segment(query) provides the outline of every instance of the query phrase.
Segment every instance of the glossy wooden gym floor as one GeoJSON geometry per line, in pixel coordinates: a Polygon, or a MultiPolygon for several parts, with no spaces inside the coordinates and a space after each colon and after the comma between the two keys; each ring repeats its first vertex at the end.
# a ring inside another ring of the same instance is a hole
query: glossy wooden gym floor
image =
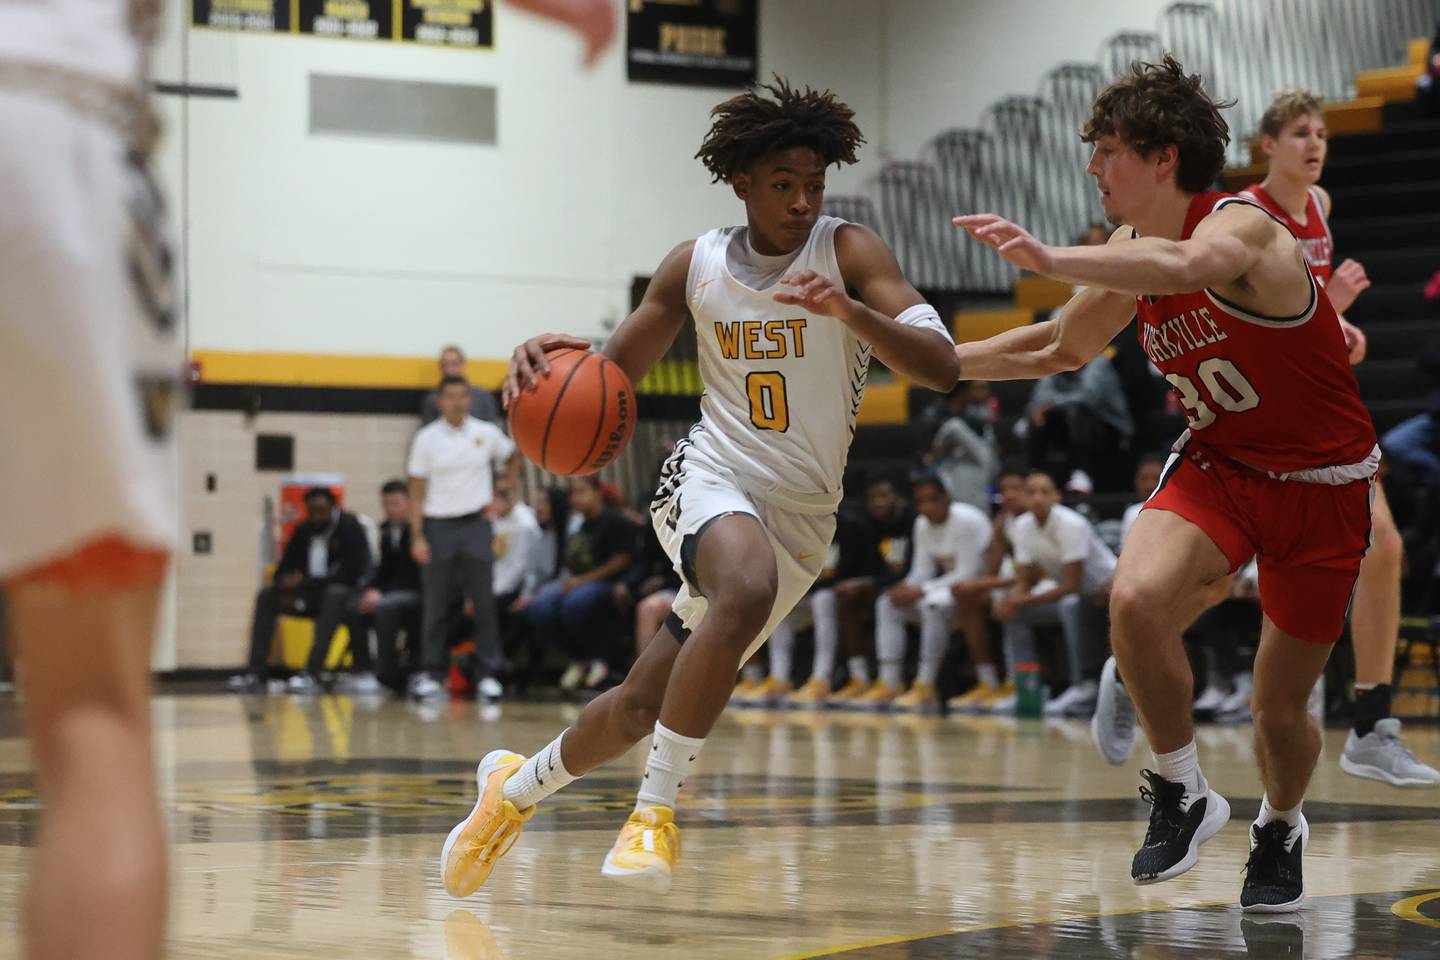
{"type": "MultiPolygon", "coordinates": [[[[1331,730],[1307,807],[1314,837],[1305,863],[1309,905],[1290,922],[1253,924],[1237,911],[1247,824],[1259,801],[1247,727],[1201,728],[1202,759],[1210,779],[1232,802],[1237,814],[1189,875],[1169,883],[1137,889],[1127,871],[1146,813],[1135,792],[1140,761],[1114,769],[1097,760],[1083,723],[730,711],[717,728],[681,801],[685,859],[668,898],[639,900],[600,878],[600,862],[630,807],[642,756],[639,750],[549,800],[486,888],[465,902],[448,898],[438,881],[437,856],[446,831],[473,803],[473,764],[491,747],[533,750],[576,715],[573,707],[518,703],[480,713],[474,705],[363,704],[340,696],[305,700],[186,695],[155,698],[160,768],[173,845],[172,958],[420,957],[441,960],[564,960],[568,958],[726,958],[1213,957],[1419,958],[1440,956],[1440,790],[1401,790],[1348,777],[1335,764],[1345,734],[1331,730]]],[[[37,812],[14,698],[0,696],[0,957],[18,957],[18,912],[37,812]]],[[[1440,732],[1411,726],[1410,745],[1431,762],[1440,754],[1440,732]]]]}

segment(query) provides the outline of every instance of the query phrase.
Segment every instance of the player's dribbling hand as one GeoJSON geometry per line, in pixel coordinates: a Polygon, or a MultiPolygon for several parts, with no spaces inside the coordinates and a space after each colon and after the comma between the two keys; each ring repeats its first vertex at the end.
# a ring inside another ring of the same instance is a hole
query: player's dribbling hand
{"type": "Polygon", "coordinates": [[[1361,292],[1369,288],[1371,283],[1362,264],[1352,259],[1346,259],[1334,270],[1325,290],[1337,312],[1344,313],[1354,302],[1361,292]]]}
{"type": "Polygon", "coordinates": [[[785,275],[780,280],[781,286],[792,287],[794,291],[778,290],[772,296],[777,303],[801,307],[811,313],[842,319],[851,314],[855,306],[854,302],[842,288],[833,283],[830,279],[815,272],[807,270],[785,275]]]}
{"type": "Polygon", "coordinates": [[[589,341],[566,334],[542,334],[525,341],[514,350],[502,388],[502,404],[507,411],[511,404],[523,391],[533,388],[539,376],[548,373],[549,368],[545,356],[546,351],[559,348],[592,349],[589,341]]]}
{"type": "Polygon", "coordinates": [[[1049,274],[1053,269],[1053,258],[1049,247],[1039,241],[1017,224],[996,215],[987,213],[957,216],[951,219],[953,224],[963,228],[975,239],[994,247],[1004,260],[1020,268],[1040,274],[1049,274]]]}

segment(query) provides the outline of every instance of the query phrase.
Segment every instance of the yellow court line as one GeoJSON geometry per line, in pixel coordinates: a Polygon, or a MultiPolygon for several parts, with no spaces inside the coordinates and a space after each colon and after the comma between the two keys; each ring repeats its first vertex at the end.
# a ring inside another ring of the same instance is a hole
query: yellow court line
{"type": "Polygon", "coordinates": [[[1432,891],[1397,902],[1391,908],[1392,914],[1399,918],[1412,922],[1431,927],[1440,928],[1440,920],[1422,914],[1419,909],[1424,903],[1440,899],[1440,891],[1432,891]]]}
{"type": "MultiPolygon", "coordinates": [[[[769,960],[816,960],[862,949],[905,943],[958,934],[1028,926],[1042,926],[1058,923],[1142,914],[1171,912],[1233,905],[1237,902],[1232,898],[1227,900],[1158,907],[1140,907],[1112,912],[1085,913],[1024,920],[1012,920],[974,925],[944,930],[889,937],[828,947],[817,951],[773,957],[769,960]]],[[[1440,897],[1440,891],[1431,891],[1399,902],[1391,908],[1398,917],[1401,906],[1414,911],[1413,915],[1406,914],[1401,918],[1440,928],[1440,922],[1419,914],[1418,907],[1423,902],[1440,897]]],[[[1407,893],[1414,887],[1400,889],[1361,891],[1324,895],[1357,897],[1407,893]]]]}

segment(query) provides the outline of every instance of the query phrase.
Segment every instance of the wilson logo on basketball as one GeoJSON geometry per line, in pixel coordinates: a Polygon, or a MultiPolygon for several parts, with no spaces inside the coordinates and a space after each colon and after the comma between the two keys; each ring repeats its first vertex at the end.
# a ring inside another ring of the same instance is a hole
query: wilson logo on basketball
{"type": "Polygon", "coordinates": [[[607,438],[607,442],[597,459],[590,464],[590,470],[595,471],[601,469],[612,461],[628,442],[630,430],[630,399],[628,391],[621,390],[616,396],[617,406],[616,416],[618,422],[607,438]]]}

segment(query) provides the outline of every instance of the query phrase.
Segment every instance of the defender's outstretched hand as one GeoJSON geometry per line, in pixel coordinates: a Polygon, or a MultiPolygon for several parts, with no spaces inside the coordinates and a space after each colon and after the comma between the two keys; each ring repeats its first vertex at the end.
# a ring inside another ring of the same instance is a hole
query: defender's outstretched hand
{"type": "Polygon", "coordinates": [[[1053,260],[1050,247],[1042,243],[1018,225],[997,215],[988,213],[957,216],[951,220],[954,225],[964,228],[974,239],[992,246],[1008,262],[1022,269],[1045,275],[1053,271],[1053,260]]]}
{"type": "Polygon", "coordinates": [[[560,348],[591,349],[592,345],[589,341],[566,334],[543,334],[526,340],[514,350],[502,389],[502,403],[506,410],[522,391],[533,388],[539,375],[548,374],[549,367],[544,354],[550,350],[560,348]]]}

